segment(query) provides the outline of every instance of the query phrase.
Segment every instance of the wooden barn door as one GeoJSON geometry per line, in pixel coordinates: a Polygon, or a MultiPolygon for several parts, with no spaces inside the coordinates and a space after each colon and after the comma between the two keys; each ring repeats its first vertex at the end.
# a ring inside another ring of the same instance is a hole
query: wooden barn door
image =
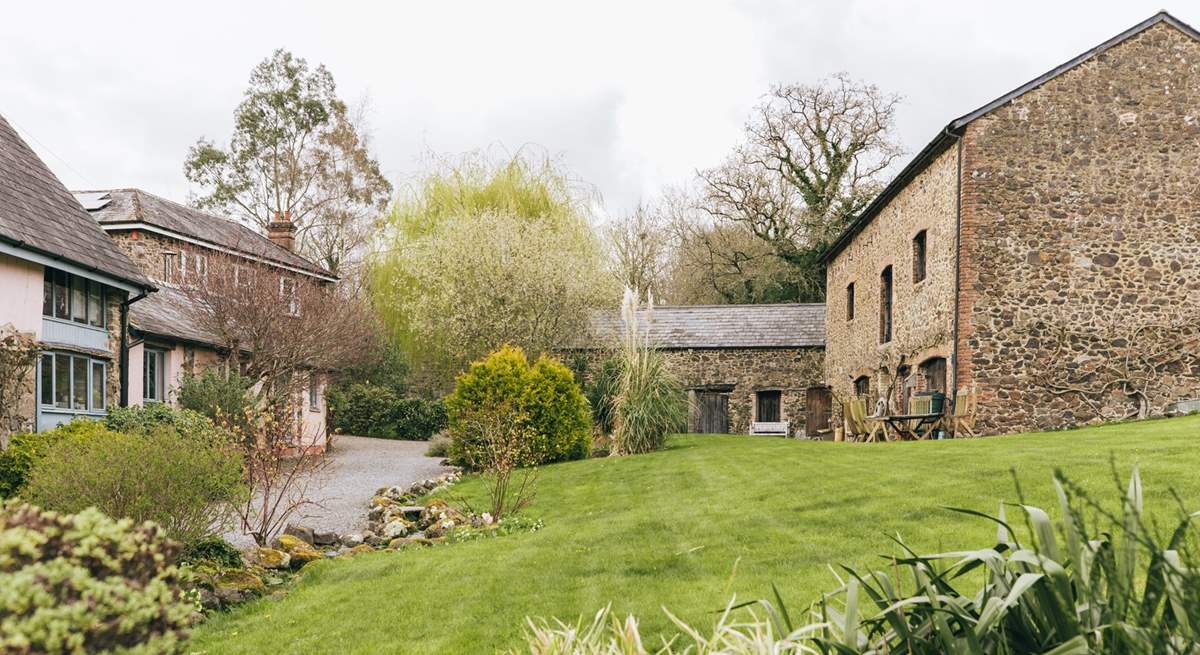
{"type": "Polygon", "coordinates": [[[831,391],[829,387],[812,387],[807,390],[806,403],[806,435],[810,438],[818,438],[830,431],[830,424],[832,405],[831,391]]]}
{"type": "Polygon", "coordinates": [[[696,392],[696,400],[698,415],[697,432],[709,434],[725,434],[729,432],[728,404],[729,395],[725,393],[715,392],[696,392]]]}

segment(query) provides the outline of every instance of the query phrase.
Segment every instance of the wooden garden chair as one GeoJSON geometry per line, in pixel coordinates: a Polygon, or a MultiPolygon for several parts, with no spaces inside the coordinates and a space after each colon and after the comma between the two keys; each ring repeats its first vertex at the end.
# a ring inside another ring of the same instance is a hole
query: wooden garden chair
{"type": "Polygon", "coordinates": [[[869,442],[888,441],[888,433],[886,424],[882,417],[878,417],[869,415],[867,409],[867,400],[864,396],[853,401],[852,406],[860,425],[860,432],[865,435],[863,441],[869,442]]]}
{"type": "Polygon", "coordinates": [[[975,428],[977,401],[977,394],[973,389],[969,391],[964,388],[957,392],[950,421],[950,431],[954,438],[961,438],[961,432],[970,437],[976,437],[975,428]]]}

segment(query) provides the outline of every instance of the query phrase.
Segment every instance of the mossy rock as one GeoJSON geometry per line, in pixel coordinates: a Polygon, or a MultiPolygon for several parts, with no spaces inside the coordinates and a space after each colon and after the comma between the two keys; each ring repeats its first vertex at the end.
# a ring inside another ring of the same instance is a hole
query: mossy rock
{"type": "Polygon", "coordinates": [[[265,586],[261,578],[247,571],[241,570],[230,570],[217,577],[215,581],[215,585],[217,589],[233,590],[260,594],[265,591],[265,586]]]}
{"type": "Polygon", "coordinates": [[[313,561],[324,559],[324,555],[315,549],[309,544],[300,538],[285,534],[279,537],[279,542],[281,547],[290,557],[290,563],[293,568],[301,567],[313,561]]]}
{"type": "Polygon", "coordinates": [[[393,550],[412,546],[427,546],[432,545],[433,542],[429,539],[420,537],[400,537],[402,538],[393,539],[388,543],[388,548],[393,550]]]}
{"type": "Polygon", "coordinates": [[[341,557],[346,558],[352,557],[356,555],[368,553],[376,552],[375,548],[366,544],[360,544],[349,549],[342,554],[341,557]]]}
{"type": "Polygon", "coordinates": [[[271,548],[261,547],[254,547],[244,552],[244,557],[248,564],[266,569],[287,569],[290,565],[291,557],[286,551],[271,548]]]}

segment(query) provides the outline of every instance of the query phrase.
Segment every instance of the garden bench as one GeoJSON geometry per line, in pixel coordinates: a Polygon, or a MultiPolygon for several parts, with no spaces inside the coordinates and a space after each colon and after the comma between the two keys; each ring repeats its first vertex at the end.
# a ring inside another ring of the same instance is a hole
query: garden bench
{"type": "Polygon", "coordinates": [[[780,435],[786,437],[790,436],[790,421],[779,421],[777,422],[751,422],[750,435],[780,435]]]}

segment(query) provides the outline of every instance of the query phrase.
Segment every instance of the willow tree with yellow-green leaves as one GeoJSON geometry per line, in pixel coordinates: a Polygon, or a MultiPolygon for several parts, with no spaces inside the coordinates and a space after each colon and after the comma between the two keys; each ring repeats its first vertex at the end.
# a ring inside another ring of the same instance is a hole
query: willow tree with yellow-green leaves
{"type": "Polygon", "coordinates": [[[387,226],[372,267],[372,297],[377,310],[398,346],[410,356],[415,383],[434,393],[449,391],[453,378],[465,365],[504,344],[518,345],[531,353],[553,352],[577,343],[586,334],[590,310],[613,304],[620,293],[608,269],[603,246],[591,226],[592,195],[552,160],[519,154],[497,162],[481,154],[439,163],[399,198],[386,221],[387,226]]]}

